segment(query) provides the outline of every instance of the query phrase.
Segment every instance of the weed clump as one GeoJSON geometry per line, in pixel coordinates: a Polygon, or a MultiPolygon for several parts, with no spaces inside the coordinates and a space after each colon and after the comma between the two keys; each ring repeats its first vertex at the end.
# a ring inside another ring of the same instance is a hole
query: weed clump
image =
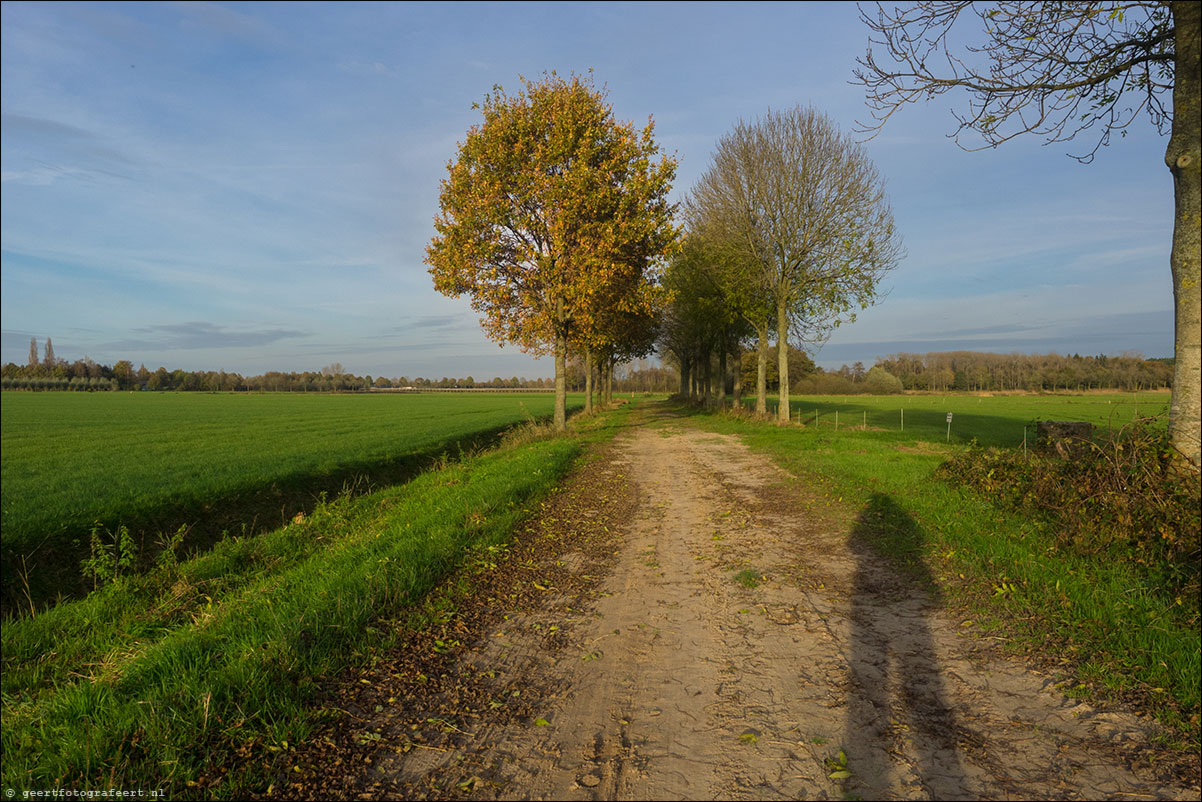
{"type": "Polygon", "coordinates": [[[501,448],[516,447],[548,439],[557,435],[552,422],[530,419],[525,422],[514,426],[501,435],[501,448]]]}
{"type": "Polygon", "coordinates": [[[935,475],[999,498],[1047,522],[1055,532],[1059,547],[1087,555],[1131,564],[1148,577],[1150,583],[1176,595],[1181,604],[1191,604],[1190,619],[1198,621],[1200,531],[1202,521],[1199,475],[1183,473],[1177,466],[1166,434],[1142,422],[1138,422],[1092,444],[1070,459],[974,446],[940,466],[935,475]]]}
{"type": "Polygon", "coordinates": [[[763,578],[759,572],[752,568],[746,568],[736,573],[733,578],[735,582],[748,589],[755,589],[763,578]]]}

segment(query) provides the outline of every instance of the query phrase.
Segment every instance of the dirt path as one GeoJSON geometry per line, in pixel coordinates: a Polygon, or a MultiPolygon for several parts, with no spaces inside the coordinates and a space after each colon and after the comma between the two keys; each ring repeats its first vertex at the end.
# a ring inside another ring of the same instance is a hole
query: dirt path
{"type": "Polygon", "coordinates": [[[378,749],[353,780],[359,793],[539,799],[813,799],[817,798],[1198,799],[1198,790],[1159,783],[1142,762],[1149,730],[1131,715],[1102,713],[1063,697],[1048,677],[992,653],[983,641],[958,635],[961,622],[942,613],[920,565],[898,568],[874,551],[868,533],[884,519],[903,537],[906,522],[882,495],[856,521],[839,523],[807,512],[804,487],[735,439],[678,425],[660,411],[657,418],[620,436],[604,469],[628,493],[625,525],[606,560],[575,549],[557,555],[556,565],[577,575],[608,574],[588,595],[590,602],[549,596],[546,604],[502,620],[489,636],[459,656],[456,673],[493,684],[489,699],[508,695],[516,677],[537,697],[524,716],[473,715],[451,724],[452,738],[439,747],[378,749]]]}

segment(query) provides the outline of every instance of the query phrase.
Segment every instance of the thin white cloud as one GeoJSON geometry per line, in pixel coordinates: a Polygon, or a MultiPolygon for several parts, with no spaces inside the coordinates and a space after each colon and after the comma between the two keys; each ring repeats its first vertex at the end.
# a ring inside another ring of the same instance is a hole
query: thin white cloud
{"type": "Polygon", "coordinates": [[[224,5],[196,0],[178,0],[169,4],[181,14],[179,24],[182,29],[202,29],[206,31],[260,45],[278,45],[284,38],[278,29],[264,22],[261,18],[238,12],[224,5]]]}
{"type": "Polygon", "coordinates": [[[226,327],[198,321],[178,324],[162,324],[135,329],[135,337],[103,345],[104,349],[118,351],[166,351],[203,349],[248,348],[261,348],[283,340],[308,337],[310,332],[282,329],[233,330],[226,327]]]}
{"type": "Polygon", "coordinates": [[[396,70],[378,61],[368,63],[353,61],[343,61],[336,66],[339,71],[350,75],[376,77],[383,77],[395,79],[402,77],[396,70]]]}

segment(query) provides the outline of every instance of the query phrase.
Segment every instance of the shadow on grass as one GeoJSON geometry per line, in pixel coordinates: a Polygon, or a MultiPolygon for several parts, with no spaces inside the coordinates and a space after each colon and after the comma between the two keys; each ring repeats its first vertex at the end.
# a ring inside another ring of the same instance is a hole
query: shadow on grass
{"type": "Polygon", "coordinates": [[[875,493],[860,515],[848,541],[856,561],[851,612],[850,695],[843,743],[854,782],[875,798],[886,798],[901,786],[919,785],[928,798],[965,798],[968,794],[957,744],[955,715],[947,702],[941,669],[927,617],[940,600],[938,589],[923,559],[924,532],[917,522],[887,494],[875,493]]]}
{"type": "MultiPolygon", "coordinates": [[[[121,524],[128,528],[135,541],[143,568],[149,567],[157,555],[160,535],[188,527],[182,550],[189,556],[206,551],[225,536],[249,536],[274,530],[300,514],[310,515],[322,498],[333,498],[343,493],[359,496],[378,488],[402,484],[438,463],[458,461],[462,456],[497,445],[513,425],[507,424],[435,444],[428,448],[385,461],[349,463],[322,474],[299,474],[256,485],[248,485],[224,495],[196,498],[177,497],[173,502],[148,509],[129,511],[118,520],[100,520],[101,531],[115,532],[121,524]]],[[[39,609],[57,601],[81,597],[92,589],[79,565],[89,554],[89,535],[93,525],[76,523],[47,538],[32,554],[3,553],[3,618],[29,613],[31,605],[39,609]]]]}

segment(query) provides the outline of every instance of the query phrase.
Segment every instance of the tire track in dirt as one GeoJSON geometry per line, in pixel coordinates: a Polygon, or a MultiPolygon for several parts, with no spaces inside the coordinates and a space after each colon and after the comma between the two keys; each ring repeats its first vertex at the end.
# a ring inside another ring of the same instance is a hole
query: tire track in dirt
{"type": "MultiPolygon", "coordinates": [[[[399,752],[376,763],[373,776],[387,788],[442,788],[441,794],[478,798],[571,799],[821,799],[825,798],[1198,799],[1198,790],[1158,781],[1144,766],[1150,727],[1129,714],[1101,713],[1064,697],[1048,677],[994,653],[980,641],[964,637],[942,611],[921,565],[895,566],[873,548],[882,520],[890,520],[894,536],[919,537],[886,496],[876,497],[854,522],[805,512],[817,500],[793,478],[731,437],[679,426],[660,408],[653,419],[618,437],[608,467],[623,474],[638,502],[592,610],[576,617],[562,647],[547,651],[543,635],[558,613],[536,611],[513,617],[459,660],[465,675],[490,665],[502,676],[521,676],[543,691],[541,721],[479,722],[452,751],[399,752]]],[[[572,566],[581,555],[568,553],[558,561],[572,566]]]]}

